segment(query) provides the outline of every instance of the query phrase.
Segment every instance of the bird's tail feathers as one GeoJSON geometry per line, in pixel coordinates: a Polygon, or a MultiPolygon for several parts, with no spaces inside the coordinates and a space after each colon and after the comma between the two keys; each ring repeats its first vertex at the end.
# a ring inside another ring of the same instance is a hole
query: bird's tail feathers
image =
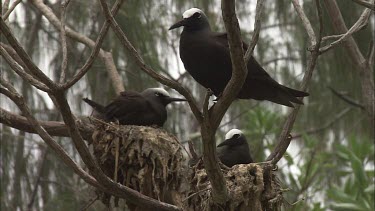
{"type": "Polygon", "coordinates": [[[294,89],[284,86],[282,87],[285,89],[291,94],[296,97],[302,97],[309,96],[309,93],[302,91],[301,91],[294,89]]]}
{"type": "Polygon", "coordinates": [[[92,107],[98,112],[100,113],[104,113],[105,107],[101,105],[100,104],[93,101],[87,98],[83,98],[83,101],[90,105],[92,107]]]}

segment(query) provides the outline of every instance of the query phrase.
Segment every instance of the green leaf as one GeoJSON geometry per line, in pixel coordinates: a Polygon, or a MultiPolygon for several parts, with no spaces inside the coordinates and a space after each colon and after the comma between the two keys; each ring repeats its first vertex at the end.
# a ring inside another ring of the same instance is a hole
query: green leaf
{"type": "Polygon", "coordinates": [[[359,181],[358,182],[360,186],[360,187],[364,188],[368,185],[368,181],[365,170],[364,169],[362,161],[353,153],[351,153],[351,157],[350,159],[354,174],[355,174],[355,181],[359,181]]]}
{"type": "Polygon", "coordinates": [[[372,184],[365,189],[364,190],[365,193],[368,193],[373,194],[375,191],[375,184],[372,184]]]}
{"type": "Polygon", "coordinates": [[[331,205],[331,209],[339,211],[361,211],[365,210],[365,209],[357,204],[351,203],[334,203],[331,205]]]}

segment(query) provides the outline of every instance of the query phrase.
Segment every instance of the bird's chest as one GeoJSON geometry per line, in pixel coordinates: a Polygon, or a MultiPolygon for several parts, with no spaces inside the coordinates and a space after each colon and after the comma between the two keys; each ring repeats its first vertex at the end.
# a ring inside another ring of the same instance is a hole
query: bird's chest
{"type": "Polygon", "coordinates": [[[163,126],[167,118],[167,112],[165,107],[161,105],[157,105],[151,104],[149,106],[149,112],[145,113],[145,115],[143,116],[145,119],[145,121],[149,122],[149,125],[156,125],[163,126]]]}
{"type": "Polygon", "coordinates": [[[196,34],[190,35],[186,35],[182,34],[180,41],[180,56],[185,68],[194,79],[199,83],[205,87],[213,89],[214,92],[221,92],[224,87],[229,80],[231,76],[231,64],[230,57],[226,49],[216,43],[208,37],[204,35],[196,34]]]}

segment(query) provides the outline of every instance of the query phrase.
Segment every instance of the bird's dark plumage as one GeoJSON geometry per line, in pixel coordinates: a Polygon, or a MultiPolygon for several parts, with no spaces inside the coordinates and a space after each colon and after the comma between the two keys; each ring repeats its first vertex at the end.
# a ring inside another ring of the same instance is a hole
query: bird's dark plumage
{"type": "Polygon", "coordinates": [[[226,134],[225,139],[224,141],[217,146],[217,153],[220,160],[223,164],[229,167],[232,167],[233,165],[240,164],[245,164],[252,163],[254,162],[250,154],[249,147],[247,141],[241,130],[236,129],[232,129],[226,134]]]}
{"type": "MultiPolygon", "coordinates": [[[[184,12],[182,20],[170,27],[169,30],[184,26],[180,39],[180,56],[185,68],[196,81],[206,88],[210,88],[216,96],[220,96],[231,77],[232,71],[232,65],[231,61],[228,41],[226,33],[220,33],[212,32],[207,18],[203,12],[195,7],[184,12]]],[[[291,107],[293,107],[292,103],[303,104],[297,97],[301,97],[308,96],[308,93],[289,88],[280,84],[270,77],[270,76],[252,56],[247,64],[248,72],[245,82],[237,98],[242,99],[266,100],[291,107]]],[[[243,48],[245,53],[248,47],[247,44],[243,42],[243,48]]]]}
{"type": "Polygon", "coordinates": [[[186,101],[185,99],[175,98],[170,97],[168,92],[163,89],[159,88],[150,88],[140,93],[133,91],[127,91],[121,92],[119,96],[106,106],[103,106],[93,101],[86,98],[83,99],[84,101],[94,108],[94,110],[98,113],[98,117],[103,119],[107,121],[117,121],[123,125],[142,125],[146,126],[155,125],[162,127],[167,119],[167,112],[165,107],[171,102],[180,101],[186,101]]]}

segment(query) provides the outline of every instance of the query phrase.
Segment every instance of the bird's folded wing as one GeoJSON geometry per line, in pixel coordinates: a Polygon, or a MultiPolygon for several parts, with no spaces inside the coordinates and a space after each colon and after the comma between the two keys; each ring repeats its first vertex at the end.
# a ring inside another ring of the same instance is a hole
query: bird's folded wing
{"type": "MultiPolygon", "coordinates": [[[[262,77],[260,76],[270,77],[269,75],[256,60],[253,56],[251,56],[248,63],[247,64],[248,70],[251,75],[255,77],[262,77]]],[[[229,53],[229,45],[227,35],[227,33],[222,32],[224,33],[213,33],[213,37],[214,37],[216,42],[226,48],[228,48],[227,49],[229,53]]],[[[247,51],[248,47],[248,45],[244,42],[242,41],[243,51],[244,53],[247,51]]]]}
{"type": "Polygon", "coordinates": [[[106,117],[109,119],[123,119],[127,116],[133,116],[134,114],[141,113],[144,109],[144,108],[147,103],[144,97],[138,93],[137,92],[129,91],[123,91],[125,92],[121,92],[119,96],[115,99],[108,105],[106,107],[106,117]]]}

